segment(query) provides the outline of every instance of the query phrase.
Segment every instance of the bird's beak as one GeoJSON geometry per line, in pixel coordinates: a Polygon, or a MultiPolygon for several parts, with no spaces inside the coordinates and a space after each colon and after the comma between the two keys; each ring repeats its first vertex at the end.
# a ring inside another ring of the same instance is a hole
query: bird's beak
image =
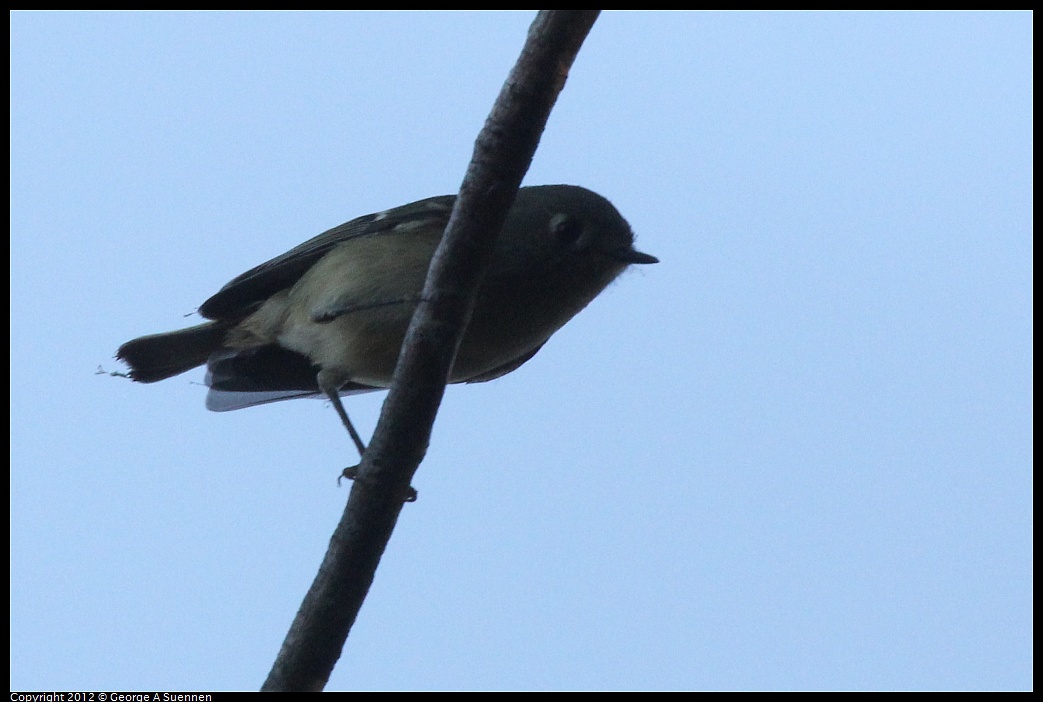
{"type": "Polygon", "coordinates": [[[658,263],[659,259],[651,255],[643,253],[632,248],[619,251],[613,253],[613,257],[622,262],[629,264],[651,264],[658,263]]]}

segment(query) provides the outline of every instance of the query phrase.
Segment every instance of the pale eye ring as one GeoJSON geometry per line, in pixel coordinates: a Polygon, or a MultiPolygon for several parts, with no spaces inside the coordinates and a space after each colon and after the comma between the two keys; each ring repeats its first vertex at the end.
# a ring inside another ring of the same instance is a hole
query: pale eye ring
{"type": "Polygon", "coordinates": [[[577,245],[583,233],[583,224],[579,219],[564,213],[559,213],[552,218],[551,223],[551,229],[555,236],[564,244],[571,247],[577,245]]]}

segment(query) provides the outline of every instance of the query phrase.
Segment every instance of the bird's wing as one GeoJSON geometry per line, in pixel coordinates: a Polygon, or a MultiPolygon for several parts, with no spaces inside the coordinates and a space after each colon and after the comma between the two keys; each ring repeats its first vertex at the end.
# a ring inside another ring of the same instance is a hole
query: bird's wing
{"type": "Polygon", "coordinates": [[[293,286],[312,266],[338,244],[360,236],[377,234],[388,231],[416,228],[421,231],[436,226],[444,230],[456,197],[451,195],[429,198],[386,211],[357,218],[325,232],[274,258],[236,277],[198,308],[202,316],[214,320],[237,319],[248,314],[275,293],[293,286]]]}

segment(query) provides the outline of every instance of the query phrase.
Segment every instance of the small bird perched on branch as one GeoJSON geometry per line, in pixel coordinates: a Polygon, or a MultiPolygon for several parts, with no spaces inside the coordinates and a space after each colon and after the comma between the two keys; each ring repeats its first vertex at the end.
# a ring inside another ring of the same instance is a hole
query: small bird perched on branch
{"type": "MultiPolygon", "coordinates": [[[[448,222],[456,196],[438,196],[358,218],[332,229],[233,279],[198,309],[207,322],[185,329],[137,338],[122,345],[115,356],[129,366],[129,377],[143,383],[155,382],[207,364],[208,409],[225,411],[273,401],[323,394],[330,399],[361,454],[365,449],[342,404],[339,396],[389,387],[406,331],[422,291],[432,257],[448,222]]],[[[550,336],[591,301],[630,264],[657,263],[657,258],[634,250],[631,227],[609,201],[588,189],[567,185],[521,187],[504,224],[449,377],[451,383],[487,381],[513,371],[534,356],[550,336]]]]}

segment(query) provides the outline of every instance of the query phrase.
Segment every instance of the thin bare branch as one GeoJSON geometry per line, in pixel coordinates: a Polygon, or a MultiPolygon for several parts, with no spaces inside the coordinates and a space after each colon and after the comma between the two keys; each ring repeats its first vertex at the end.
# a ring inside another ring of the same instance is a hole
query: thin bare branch
{"type": "Polygon", "coordinates": [[[600,11],[540,11],[530,28],[521,56],[510,74],[478,138],[445,235],[432,260],[423,295],[406,336],[392,385],[373,437],[360,466],[346,508],[315,579],[300,608],[262,690],[321,690],[325,686],[363,601],[400,512],[412,478],[427,450],[431,431],[455,354],[473,307],[475,295],[490,260],[493,244],[532,158],[551,111],[577,53],[600,11]]]}

